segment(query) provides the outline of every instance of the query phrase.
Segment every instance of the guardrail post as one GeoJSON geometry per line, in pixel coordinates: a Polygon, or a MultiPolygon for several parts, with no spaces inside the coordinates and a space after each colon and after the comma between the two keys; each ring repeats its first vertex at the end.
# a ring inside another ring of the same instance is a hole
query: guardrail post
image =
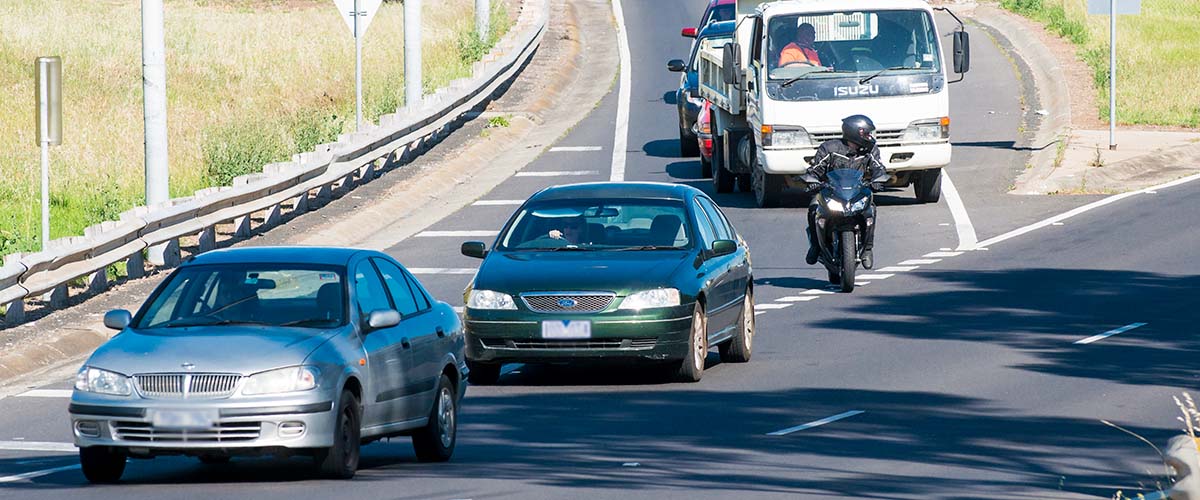
{"type": "Polygon", "coordinates": [[[274,204],[268,209],[263,222],[259,227],[262,229],[267,229],[275,227],[280,223],[281,217],[281,206],[278,204],[274,204]]]}
{"type": "Polygon", "coordinates": [[[7,305],[4,317],[4,324],[8,326],[13,326],[25,322],[25,311],[23,299],[17,299],[7,305]]]}
{"type": "Polygon", "coordinates": [[[309,210],[309,194],[306,190],[306,192],[302,193],[296,198],[294,200],[292,212],[298,214],[306,212],[309,210]]]}
{"type": "Polygon", "coordinates": [[[343,178],[336,191],[339,196],[343,196],[353,189],[355,178],[355,173],[356,172],[352,171],[343,178]]]}
{"type": "Polygon", "coordinates": [[[234,218],[233,223],[235,227],[234,232],[235,237],[248,237],[252,234],[250,224],[250,215],[234,218]]]}
{"type": "Polygon", "coordinates": [[[199,234],[198,239],[198,246],[201,253],[210,251],[216,248],[215,227],[212,226],[204,228],[199,234]]]}
{"type": "Polygon", "coordinates": [[[332,190],[330,184],[322,184],[317,190],[316,199],[323,203],[329,201],[332,197],[332,190]]]}
{"type": "Polygon", "coordinates": [[[109,284],[107,276],[107,268],[103,268],[93,272],[89,279],[88,290],[91,293],[99,293],[105,291],[108,287],[109,284]]]}
{"type": "Polygon", "coordinates": [[[56,286],[42,296],[42,300],[47,303],[53,308],[57,308],[63,306],[66,302],[69,295],[68,285],[64,283],[56,286]]]}
{"type": "Polygon", "coordinates": [[[145,276],[145,261],[143,255],[142,250],[138,250],[128,257],[126,261],[127,275],[129,279],[139,279],[145,276]]]}
{"type": "Polygon", "coordinates": [[[149,248],[149,255],[151,264],[161,267],[174,267],[179,265],[180,261],[180,252],[178,239],[172,239],[169,241],[149,248]]]}

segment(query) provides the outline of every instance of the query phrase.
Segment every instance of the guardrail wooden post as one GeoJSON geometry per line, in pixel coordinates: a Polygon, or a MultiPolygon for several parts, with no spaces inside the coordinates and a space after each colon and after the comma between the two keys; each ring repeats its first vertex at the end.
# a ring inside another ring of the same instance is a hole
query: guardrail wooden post
{"type": "Polygon", "coordinates": [[[5,313],[3,323],[7,326],[14,326],[23,323],[25,320],[25,305],[23,299],[17,299],[8,304],[5,313]]]}
{"type": "Polygon", "coordinates": [[[41,299],[53,308],[58,308],[64,306],[69,296],[69,292],[68,285],[64,283],[56,286],[48,292],[42,295],[41,299]]]}
{"type": "Polygon", "coordinates": [[[309,209],[309,192],[304,192],[294,199],[292,211],[293,213],[297,214],[306,213],[309,209]]]}
{"type": "Polygon", "coordinates": [[[149,252],[151,264],[156,266],[169,268],[178,266],[181,259],[178,239],[171,239],[171,240],[151,248],[149,252]]]}
{"type": "Polygon", "coordinates": [[[210,251],[216,248],[215,227],[211,226],[203,229],[198,236],[198,246],[201,253],[210,251]]]}
{"type": "Polygon", "coordinates": [[[262,229],[267,229],[275,227],[280,223],[281,217],[281,207],[279,204],[275,204],[268,209],[263,222],[259,227],[262,229]]]}
{"type": "Polygon", "coordinates": [[[145,276],[145,260],[142,251],[140,250],[130,255],[126,260],[127,276],[130,279],[139,279],[145,276]]]}
{"type": "Polygon", "coordinates": [[[100,293],[106,290],[109,284],[107,274],[107,268],[102,268],[92,273],[89,279],[88,288],[88,293],[100,293]]]}
{"type": "Polygon", "coordinates": [[[248,237],[252,234],[250,224],[250,215],[234,218],[233,223],[235,227],[234,232],[235,237],[248,237]]]}

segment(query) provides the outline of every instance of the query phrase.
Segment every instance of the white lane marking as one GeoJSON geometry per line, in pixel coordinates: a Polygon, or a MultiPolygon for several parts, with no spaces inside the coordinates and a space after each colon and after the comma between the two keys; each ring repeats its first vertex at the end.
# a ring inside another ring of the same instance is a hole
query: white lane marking
{"type": "Polygon", "coordinates": [[[73,443],[51,442],[21,441],[0,441],[0,450],[15,451],[59,452],[68,452],[73,453],[78,450],[73,443]]]}
{"type": "Polygon", "coordinates": [[[778,302],[805,302],[815,300],[820,297],[814,295],[810,295],[806,296],[788,296],[776,299],[774,299],[778,302]]]}
{"type": "Polygon", "coordinates": [[[464,306],[452,306],[453,310],[457,313],[461,314],[465,312],[465,310],[464,306]]]}
{"type": "Polygon", "coordinates": [[[621,0],[613,0],[612,5],[614,16],[617,26],[618,50],[620,58],[619,81],[619,91],[615,127],[610,180],[616,182],[624,181],[625,176],[626,156],[628,137],[629,111],[631,94],[631,72],[632,68],[629,44],[623,14],[621,0]]]}
{"type": "Polygon", "coordinates": [[[1055,222],[1051,224],[1054,226],[1062,226],[1065,224],[1061,222],[1055,222]]]}
{"type": "Polygon", "coordinates": [[[760,314],[764,314],[768,311],[766,311],[759,310],[754,312],[755,316],[762,315],[760,314]]]}
{"type": "Polygon", "coordinates": [[[549,149],[549,152],[584,152],[599,151],[603,149],[598,146],[560,146],[558,147],[553,147],[549,149]]]}
{"type": "Polygon", "coordinates": [[[924,265],[933,264],[941,261],[943,259],[911,259],[898,263],[902,266],[913,265],[924,265]]]}
{"type": "Polygon", "coordinates": [[[72,394],[73,390],[62,390],[40,389],[32,390],[18,395],[18,397],[28,397],[51,398],[70,398],[72,394]]]}
{"type": "Polygon", "coordinates": [[[1134,323],[1100,334],[1076,341],[1074,344],[1088,344],[1122,333],[1147,325],[1147,323],[1141,322],[1134,323]]]}
{"type": "Polygon", "coordinates": [[[818,289],[808,289],[800,293],[803,295],[816,295],[833,294],[836,293],[828,290],[818,289]]]}
{"type": "Polygon", "coordinates": [[[894,274],[864,274],[856,277],[856,279],[876,280],[880,280],[887,279],[894,276],[894,274]]]}
{"type": "Polygon", "coordinates": [[[600,171],[590,170],[585,170],[583,171],[543,171],[519,172],[514,175],[517,177],[549,177],[572,176],[577,176],[598,175],[600,171]]]}
{"type": "Polygon", "coordinates": [[[941,190],[951,211],[959,241],[957,250],[972,250],[977,244],[977,236],[961,198],[946,169],[942,169],[941,175],[942,181],[941,190]]]}
{"type": "Polygon", "coordinates": [[[978,247],[989,247],[995,244],[1062,221],[1100,207],[1140,194],[1146,194],[1200,179],[1200,174],[1196,174],[1178,180],[1141,190],[1114,195],[1088,204],[1030,225],[1017,229],[978,243],[978,247]]]}
{"type": "Polygon", "coordinates": [[[766,435],[773,436],[783,436],[795,432],[823,425],[843,419],[864,413],[864,411],[858,410],[853,410],[815,421],[769,433],[766,435]]]}
{"type": "Polygon", "coordinates": [[[411,274],[418,275],[463,275],[474,274],[477,270],[474,268],[407,268],[411,274]]]}
{"type": "Polygon", "coordinates": [[[464,231],[423,231],[415,235],[417,237],[489,237],[498,235],[500,231],[486,230],[468,230],[464,231]]]}
{"type": "Polygon", "coordinates": [[[71,465],[47,469],[9,476],[0,477],[0,483],[4,483],[13,482],[40,477],[64,471],[76,469],[82,467],[78,464],[71,465]]]}
{"type": "Polygon", "coordinates": [[[889,266],[876,270],[876,272],[884,273],[888,273],[909,272],[919,268],[919,266],[889,266]]]}
{"type": "Polygon", "coordinates": [[[515,206],[523,204],[525,200],[478,200],[471,204],[474,206],[515,206]]]}
{"type": "Polygon", "coordinates": [[[868,285],[872,282],[870,281],[860,281],[856,279],[855,284],[855,286],[863,286],[868,285]]]}
{"type": "Polygon", "coordinates": [[[790,303],[761,303],[755,305],[755,310],[772,310],[783,309],[794,305],[790,303]]]}
{"type": "Polygon", "coordinates": [[[940,258],[953,257],[961,255],[964,252],[958,251],[939,251],[925,254],[923,257],[930,258],[940,258]]]}

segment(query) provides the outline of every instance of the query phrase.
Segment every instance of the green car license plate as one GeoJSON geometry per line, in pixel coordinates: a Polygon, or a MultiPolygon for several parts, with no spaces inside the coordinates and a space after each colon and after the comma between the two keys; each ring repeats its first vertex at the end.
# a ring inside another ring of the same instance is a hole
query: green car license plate
{"type": "Polygon", "coordinates": [[[586,339],[591,338],[591,322],[586,320],[548,320],[541,323],[542,338],[546,339],[586,339]]]}

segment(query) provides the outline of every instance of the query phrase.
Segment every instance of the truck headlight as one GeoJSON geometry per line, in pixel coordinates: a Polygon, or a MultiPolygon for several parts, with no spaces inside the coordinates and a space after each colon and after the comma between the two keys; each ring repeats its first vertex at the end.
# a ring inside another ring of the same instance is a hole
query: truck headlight
{"type": "Polygon", "coordinates": [[[115,372],[84,366],[78,371],[74,386],[76,390],[110,395],[127,396],[131,394],[132,388],[127,376],[115,372]]]}
{"type": "Polygon", "coordinates": [[[310,390],[316,387],[319,373],[315,367],[301,366],[295,366],[262,372],[248,377],[242,391],[242,395],[257,395],[283,393],[310,390]]]}
{"type": "Polygon", "coordinates": [[[943,117],[939,119],[925,120],[911,123],[905,130],[901,139],[904,143],[939,142],[949,138],[949,127],[950,121],[948,117],[943,117]]]}
{"type": "Polygon", "coordinates": [[[661,289],[647,290],[631,294],[624,299],[618,309],[627,310],[635,310],[676,306],[680,305],[680,295],[678,290],[674,288],[659,288],[661,289]]]}
{"type": "Polygon", "coordinates": [[[467,303],[467,307],[472,309],[489,310],[516,310],[517,308],[511,295],[505,293],[487,290],[471,290],[467,303]]]}
{"type": "Polygon", "coordinates": [[[764,148],[793,149],[809,148],[814,147],[812,139],[808,132],[805,129],[797,127],[781,128],[765,124],[762,128],[762,144],[764,148]]]}

